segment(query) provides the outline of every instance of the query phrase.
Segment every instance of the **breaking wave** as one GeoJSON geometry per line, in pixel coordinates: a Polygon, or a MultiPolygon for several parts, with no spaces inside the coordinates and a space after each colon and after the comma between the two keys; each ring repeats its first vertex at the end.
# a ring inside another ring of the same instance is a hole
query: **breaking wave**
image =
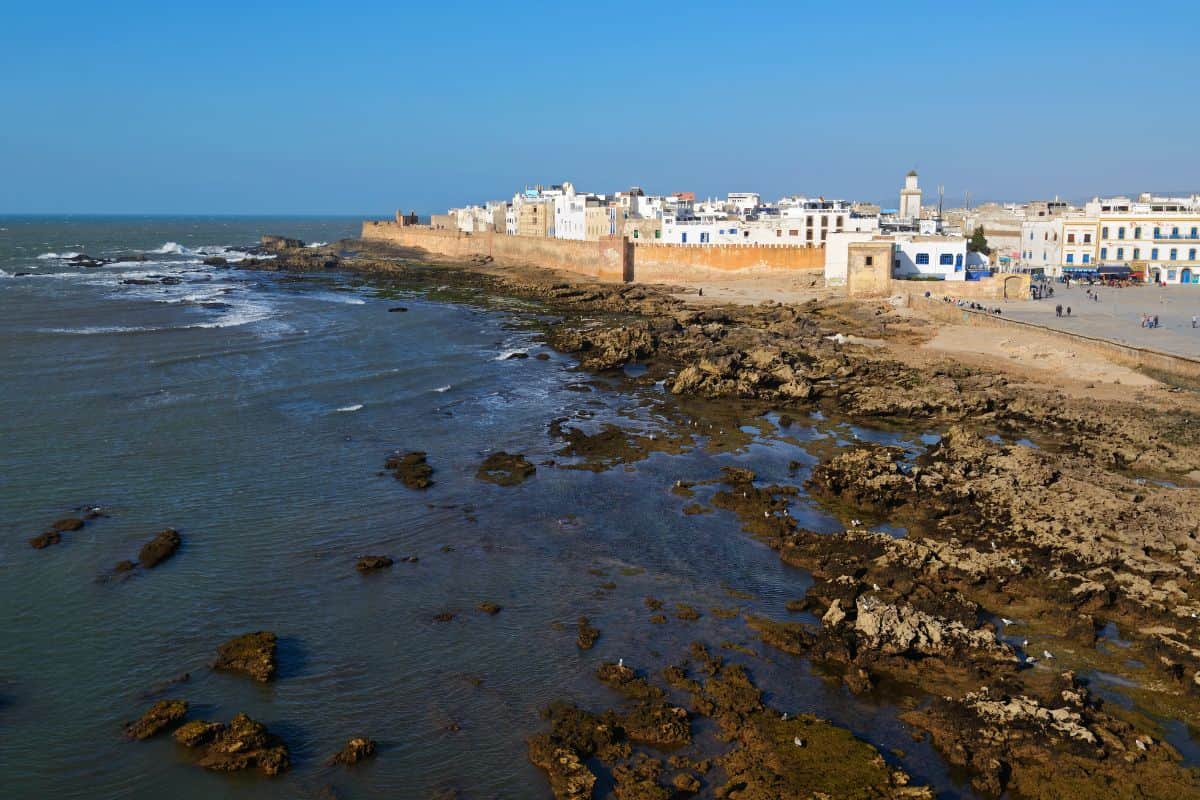
{"type": "Polygon", "coordinates": [[[79,252],[69,251],[67,252],[59,253],[51,252],[43,253],[37,256],[37,259],[42,260],[65,260],[77,257],[82,254],[79,252]]]}

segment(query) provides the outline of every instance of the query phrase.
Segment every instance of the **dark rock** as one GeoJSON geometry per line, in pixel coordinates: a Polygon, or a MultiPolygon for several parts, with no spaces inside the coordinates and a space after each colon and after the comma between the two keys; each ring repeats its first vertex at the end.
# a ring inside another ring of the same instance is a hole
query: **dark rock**
{"type": "Polygon", "coordinates": [[[145,568],[153,568],[163,561],[171,557],[177,550],[181,543],[181,538],[175,529],[168,528],[163,530],[141,548],[138,555],[138,560],[145,568]]]}
{"type": "Polygon", "coordinates": [[[299,239],[285,237],[274,235],[262,235],[260,241],[261,250],[272,253],[282,250],[301,249],[305,248],[305,242],[299,239]]]}
{"type": "Polygon", "coordinates": [[[599,629],[591,626],[590,621],[587,617],[579,617],[577,624],[577,646],[584,651],[592,648],[600,635],[599,629]]]}
{"type": "Polygon", "coordinates": [[[535,355],[536,359],[540,360],[545,361],[550,359],[550,355],[545,352],[540,352],[535,355]]]}
{"type": "Polygon", "coordinates": [[[121,284],[126,285],[153,285],[158,283],[158,281],[149,279],[139,278],[129,278],[121,280],[121,284]]]}
{"type": "Polygon", "coordinates": [[[356,568],[359,572],[364,574],[379,570],[393,565],[393,561],[389,556],[373,555],[369,555],[360,558],[356,564],[356,568]]]}
{"type": "Polygon", "coordinates": [[[387,309],[389,313],[404,313],[408,311],[408,308],[401,306],[392,307],[387,309]]]}
{"type": "Polygon", "coordinates": [[[490,615],[496,615],[502,610],[502,606],[493,602],[485,601],[477,605],[478,610],[490,615]]]}
{"type": "Polygon", "coordinates": [[[536,467],[522,455],[516,454],[509,454],[503,451],[499,451],[487,457],[477,472],[478,479],[502,486],[511,486],[518,485],[536,472],[536,467]]]}
{"type": "Polygon", "coordinates": [[[224,257],[216,256],[210,256],[203,259],[203,264],[209,266],[227,266],[229,262],[224,257]]]}
{"type": "Polygon", "coordinates": [[[438,622],[448,622],[453,620],[456,616],[456,612],[446,611],[435,614],[433,619],[438,622]]]}
{"type": "Polygon", "coordinates": [[[405,454],[395,453],[388,457],[385,463],[385,468],[392,471],[394,476],[408,487],[414,489],[423,489],[432,485],[431,476],[434,470],[426,461],[426,453],[419,451],[415,451],[405,454]]]}
{"type": "Polygon", "coordinates": [[[347,765],[352,765],[372,757],[376,754],[376,742],[367,737],[356,737],[349,740],[340,751],[327,760],[327,766],[333,766],[338,764],[347,765]]]}
{"type": "Polygon", "coordinates": [[[124,728],[125,735],[130,739],[145,740],[159,733],[183,718],[188,710],[188,703],[183,700],[160,700],[152,705],[138,720],[126,724],[124,728]]]}
{"type": "Polygon", "coordinates": [[[129,560],[122,560],[115,565],[114,570],[117,573],[124,573],[129,572],[137,568],[138,565],[134,562],[129,560]]]}
{"type": "Polygon", "coordinates": [[[277,775],[289,766],[289,753],[285,744],[269,732],[265,726],[243,714],[238,714],[226,727],[216,723],[190,723],[176,732],[176,740],[186,746],[204,748],[197,764],[206,769],[216,771],[234,771],[257,768],[268,775],[277,775]]]}
{"type": "Polygon", "coordinates": [[[193,748],[211,741],[225,729],[224,723],[198,720],[183,724],[174,732],[173,737],[176,741],[186,747],[193,748]]]}
{"type": "Polygon", "coordinates": [[[61,535],[58,531],[50,530],[29,539],[29,544],[35,549],[43,549],[49,546],[57,544],[61,542],[61,535]]]}
{"type": "Polygon", "coordinates": [[[528,359],[529,355],[527,352],[514,352],[507,356],[505,360],[515,360],[528,359]]]}
{"type": "Polygon", "coordinates": [[[219,647],[217,660],[213,665],[214,669],[243,673],[261,682],[269,682],[274,676],[277,668],[276,659],[277,636],[273,633],[266,631],[258,631],[237,636],[219,647]]]}
{"type": "Polygon", "coordinates": [[[55,521],[51,526],[51,530],[62,532],[76,532],[84,527],[84,520],[77,518],[65,518],[55,521]]]}

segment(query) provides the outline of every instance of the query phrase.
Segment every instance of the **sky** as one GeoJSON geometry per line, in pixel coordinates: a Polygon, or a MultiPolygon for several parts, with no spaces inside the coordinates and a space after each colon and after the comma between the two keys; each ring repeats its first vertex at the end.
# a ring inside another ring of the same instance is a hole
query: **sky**
{"type": "Polygon", "coordinates": [[[701,197],[756,190],[768,198],[797,194],[879,202],[894,208],[905,171],[917,168],[928,202],[944,184],[948,204],[1043,198],[1085,199],[1095,194],[1200,191],[1200,72],[1194,63],[1200,4],[1170,0],[1142,6],[1111,2],[895,3],[643,3],[304,2],[101,2],[7,3],[0,14],[0,213],[254,213],[390,215],[397,207],[425,214],[476,201],[507,198],[527,184],[573,182],[580,191],[611,192],[637,185],[654,194],[693,190],[701,197]]]}

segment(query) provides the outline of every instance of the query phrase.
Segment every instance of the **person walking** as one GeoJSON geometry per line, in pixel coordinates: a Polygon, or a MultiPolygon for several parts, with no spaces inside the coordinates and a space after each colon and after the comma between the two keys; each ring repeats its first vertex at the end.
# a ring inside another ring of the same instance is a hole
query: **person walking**
{"type": "Polygon", "coordinates": [[[1062,317],[1062,313],[1063,307],[1061,304],[1057,304],[1055,309],[1057,318],[1058,317],[1062,317]]]}
{"type": "Polygon", "coordinates": [[[1193,315],[1191,319],[1191,327],[1195,330],[1198,326],[1198,320],[1196,315],[1193,315]]]}
{"type": "Polygon", "coordinates": [[[1066,316],[1069,317],[1071,316],[1071,307],[1067,305],[1066,312],[1066,316]]]}

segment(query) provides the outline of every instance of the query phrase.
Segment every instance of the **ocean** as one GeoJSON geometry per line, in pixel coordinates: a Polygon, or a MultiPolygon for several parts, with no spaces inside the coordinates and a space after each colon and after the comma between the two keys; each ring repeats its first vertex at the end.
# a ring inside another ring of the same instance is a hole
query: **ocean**
{"type": "MultiPolygon", "coordinates": [[[[739,645],[721,655],[746,662],[774,708],[827,716],[880,747],[887,757],[951,797],[964,793],[926,743],[913,741],[891,704],[854,696],[798,659],[765,647],[741,620],[708,612],[718,606],[795,620],[784,605],[804,594],[811,578],[744,533],[728,513],[685,515],[689,499],[670,492],[676,480],[708,480],[728,464],[753,468],[764,480],[797,483],[816,460],[804,444],[860,438],[917,446],[920,439],[812,418],[782,434],[771,424],[750,428],[738,447],[665,454],[598,472],[572,468],[549,429],[557,418],[589,430],[606,423],[658,431],[663,390],[590,375],[540,341],[553,318],[533,303],[447,301],[423,291],[386,291],[352,274],[293,275],[204,265],[214,255],[236,263],[264,232],[324,243],[356,234],[357,219],[0,217],[0,750],[0,794],[13,798],[551,797],[545,778],[526,758],[524,739],[545,727],[539,711],[558,698],[601,710],[620,700],[592,677],[599,662],[618,659],[651,672],[678,661],[693,640],[739,645]],[[293,766],[282,777],[204,772],[168,737],[126,742],[121,726],[165,696],[187,699],[194,719],[227,720],[243,710],[287,741],[293,766]],[[278,680],[266,685],[209,668],[217,647],[232,635],[268,629],[280,636],[278,680]],[[184,545],[169,562],[122,577],[113,568],[166,526],[179,530],[184,545]],[[520,486],[502,487],[475,478],[481,460],[497,449],[526,455],[538,471],[520,486]],[[432,488],[416,492],[381,470],[389,452],[422,450],[435,470],[432,488]],[[96,505],[107,514],[43,551],[26,543],[53,521],[96,505]],[[326,767],[324,760],[355,734],[378,740],[379,756],[352,769],[326,767]],[[700,608],[700,620],[649,624],[646,596],[700,608]],[[366,577],[355,572],[355,560],[366,553],[418,558],[366,577]],[[575,645],[575,623],[583,614],[602,632],[594,649],[584,652],[575,645]],[[146,260],[82,267],[70,261],[79,252],[95,257],[144,256],[146,260]],[[494,617],[475,609],[484,600],[503,606],[494,617]],[[509,359],[515,351],[548,358],[509,359]]],[[[841,522],[800,494],[790,512],[815,530],[838,530],[841,522]]]]}

